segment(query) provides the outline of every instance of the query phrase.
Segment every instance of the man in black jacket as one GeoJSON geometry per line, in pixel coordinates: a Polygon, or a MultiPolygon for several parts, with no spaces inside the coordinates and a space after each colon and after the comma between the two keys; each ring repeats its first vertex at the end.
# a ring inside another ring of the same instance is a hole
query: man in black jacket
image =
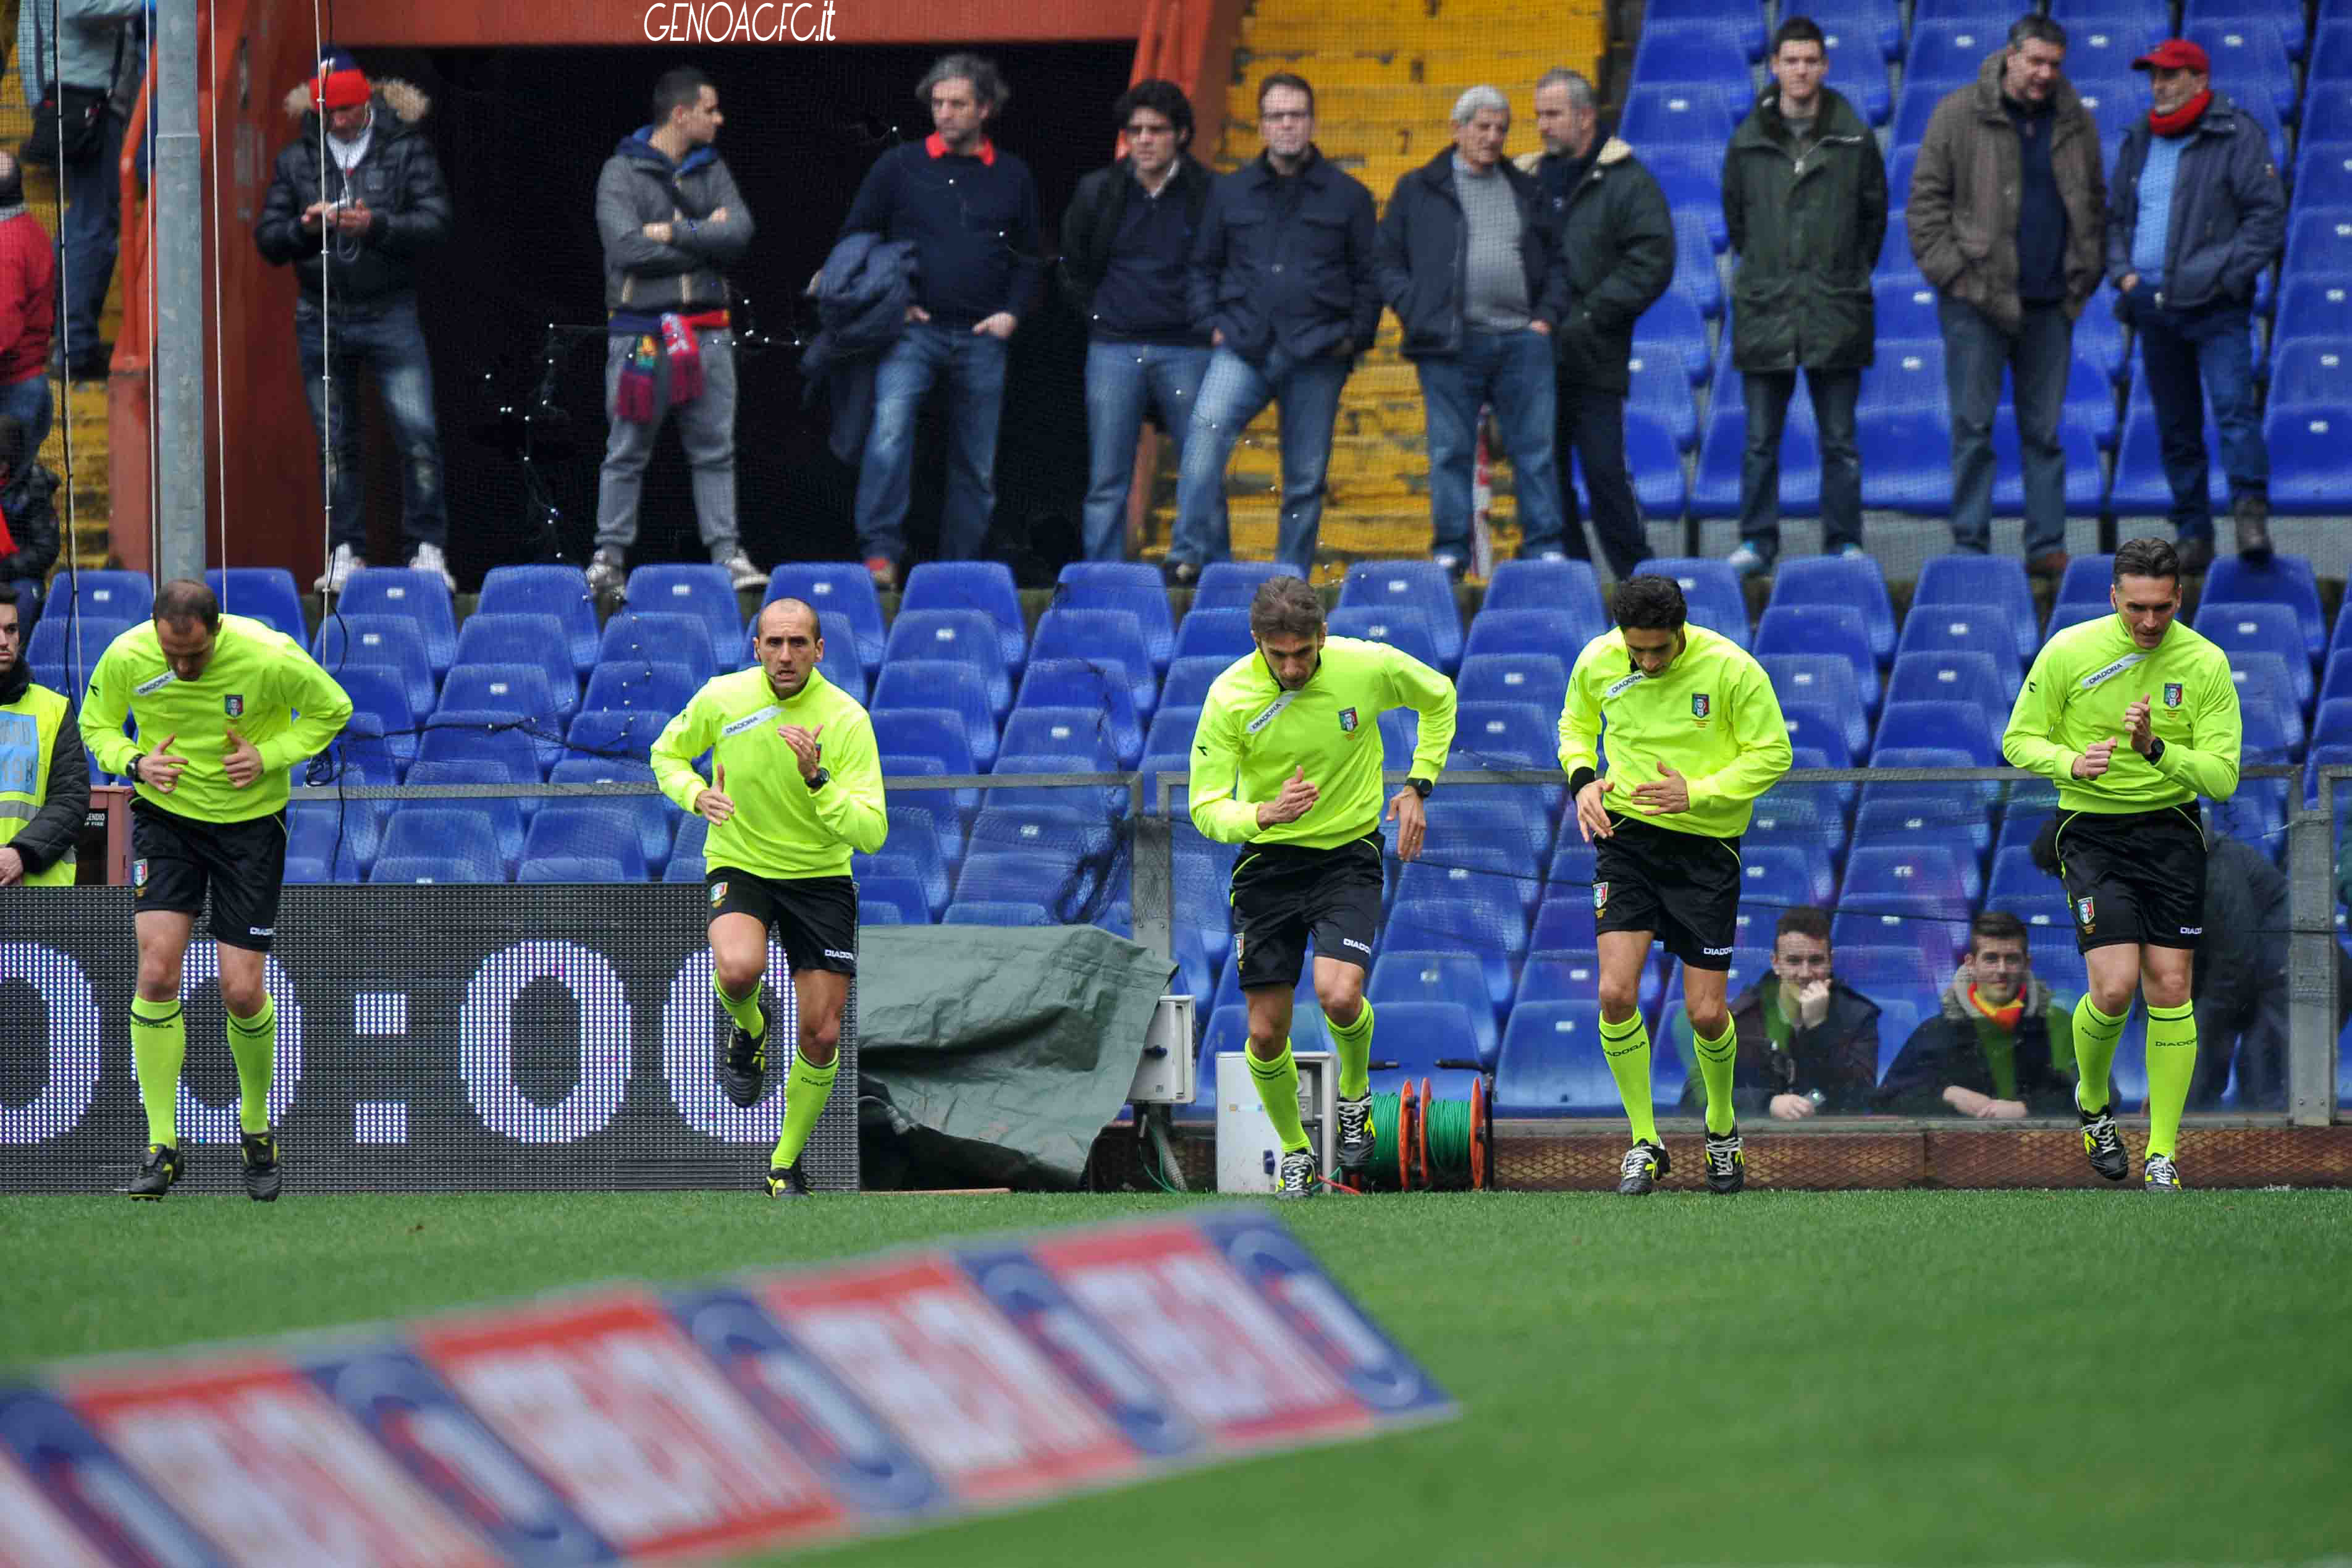
{"type": "Polygon", "coordinates": [[[1244,426],[1271,401],[1279,401],[1282,483],[1277,556],[1306,572],[1313,566],[1339,398],[1356,356],[1370,348],[1381,306],[1374,268],[1374,201],[1362,184],[1325,160],[1315,146],[1313,91],[1304,78],[1277,72],[1261,82],[1258,97],[1263,154],[1215,184],[1188,270],[1192,324],[1216,347],[1195,410],[1181,470],[1176,526],[1167,563],[1168,579],[1180,587],[1196,583],[1202,565],[1230,555],[1230,539],[1219,504],[1227,460],[1244,426]]]}
{"type": "Polygon", "coordinates": [[[1634,322],[1672,284],[1675,244],[1669,211],[1660,186],[1623,141],[1599,136],[1597,107],[1590,80],[1571,70],[1553,69],[1538,79],[1534,97],[1536,121],[1545,152],[1523,155],[1517,163],[1541,181],[1569,276],[1568,309],[1553,336],[1557,363],[1557,463],[1564,517],[1564,553],[1581,560],[1589,555],[1567,471],[1568,453],[1575,450],[1591,502],[1594,527],[1614,575],[1622,580],[1649,552],[1644,525],[1624,460],[1623,416],[1634,322]]]}
{"type": "Polygon", "coordinates": [[[1919,1116],[1950,1113],[1979,1120],[2012,1120],[2032,1115],[2065,1117],[2073,1110],[2075,1077],[2071,1006],[2054,1001],[2049,985],[2032,973],[2026,927],[2012,912],[1987,910],[1971,922],[1968,957],[1940,997],[1939,1012],[1919,1022],[1887,1070],[1875,1108],[1886,1113],[1919,1116]]]}
{"type": "Polygon", "coordinates": [[[1454,147],[1399,180],[1381,224],[1376,260],[1381,293],[1400,319],[1403,356],[1415,363],[1425,403],[1434,560],[1459,580],[1471,555],[1472,477],[1480,407],[1491,404],[1511,463],[1522,559],[1559,556],[1563,526],[1555,452],[1555,396],[1550,335],[1566,304],[1567,276],[1552,247],[1551,227],[1540,182],[1500,158],[1509,122],[1507,100],[1497,89],[1482,85],[1466,89],[1453,109],[1454,147]]]}
{"type": "Polygon", "coordinates": [[[1086,389],[1091,462],[1082,521],[1086,560],[1117,562],[1125,558],[1125,524],[1141,424],[1148,404],[1181,455],[1212,352],[1204,335],[1192,327],[1186,297],[1187,262],[1209,198],[1213,175],[1187,152],[1195,123],[1188,98],[1175,83],[1153,78],[1131,86],[1113,108],[1128,155],[1083,177],[1063,216],[1060,273],[1066,294],[1088,327],[1086,389]]]}
{"type": "Polygon", "coordinates": [[[2136,329],[2158,425],[2183,571],[2200,572],[2212,560],[2214,533],[2202,418],[2205,398],[2211,398],[2241,556],[2260,565],[2271,557],[2267,497],[2268,468],[2249,337],[2251,306],[2258,276],[2279,258],[2285,237],[2286,197],[2262,125],[2210,86],[2210,58],[2200,45],[2175,37],[2133,62],[2150,75],[2154,104],[2146,119],[2130,126],[2116,158],[2105,235],[2106,271],[2118,289],[2120,316],[2136,329]]]}
{"type": "MultiPolygon", "coordinates": [[[[1799,905],[1784,910],[1777,922],[1771,971],[1730,1004],[1737,1041],[1733,1105],[1741,1113],[1796,1121],[1819,1113],[1858,1114],[1866,1111],[1875,1085],[1881,1010],[1877,1004],[1834,976],[1828,913],[1818,908],[1799,905]]],[[[1685,1105],[1696,1110],[1704,1105],[1705,1089],[1698,1073],[1693,1073],[1685,1093],[1685,1105]]]]}
{"type": "Polygon", "coordinates": [[[33,685],[25,661],[18,595],[13,584],[0,581],[0,887],[71,885],[75,877],[75,850],[90,797],[87,754],[68,695],[33,685]]]}
{"type": "Polygon", "coordinates": [[[299,286],[294,331],[310,409],[329,454],[331,559],[315,586],[322,593],[339,593],[351,572],[365,565],[366,547],[358,372],[373,366],[398,454],[411,568],[439,574],[454,591],[446,559],[447,522],[428,352],[415,306],[415,260],[450,236],[453,211],[436,157],[418,129],[430,100],[413,86],[392,79],[374,87],[348,56],[331,52],[311,81],[289,93],[286,107],[301,132],[280,153],[256,227],[257,247],[270,265],[294,264],[299,286]],[[325,372],[332,353],[332,409],[325,372]],[[321,165],[320,114],[327,121],[321,165]]]}

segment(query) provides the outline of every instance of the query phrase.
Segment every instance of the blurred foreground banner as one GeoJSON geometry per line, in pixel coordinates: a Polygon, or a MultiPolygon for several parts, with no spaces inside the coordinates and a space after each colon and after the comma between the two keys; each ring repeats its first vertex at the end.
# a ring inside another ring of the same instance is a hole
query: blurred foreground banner
{"type": "Polygon", "coordinates": [[[0,1389],[0,1563],[10,1568],[271,1568],[289,1563],[396,1568],[552,1568],[777,1547],[899,1531],[1237,1458],[1454,1417],[1456,1405],[1268,1213],[1227,1208],[1174,1218],[987,1240],[665,1290],[625,1284],[528,1303],[340,1334],[56,1367],[38,1381],[0,1389]]]}

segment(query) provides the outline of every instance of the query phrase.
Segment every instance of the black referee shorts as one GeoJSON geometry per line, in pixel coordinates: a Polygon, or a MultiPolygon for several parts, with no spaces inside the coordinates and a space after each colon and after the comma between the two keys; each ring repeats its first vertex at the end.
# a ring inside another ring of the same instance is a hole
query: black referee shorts
{"type": "Polygon", "coordinates": [[[2074,919],[2079,951],[2126,943],[2193,951],[2202,937],[2207,858],[2203,831],[2193,804],[2136,813],[2061,812],[2056,819],[2055,844],[2063,879],[2074,919]]]}
{"type": "Polygon", "coordinates": [[[1268,986],[1295,987],[1300,976],[1310,935],[1318,955],[1371,968],[1383,891],[1383,851],[1381,838],[1376,835],[1327,850],[1280,844],[1245,847],[1232,876],[1231,889],[1238,980],[1244,990],[1268,986]]]}
{"type": "Polygon", "coordinates": [[[1738,839],[1700,836],[1657,827],[1636,818],[1612,814],[1612,835],[1595,841],[1594,903],[1597,932],[1649,931],[1690,969],[1728,971],[1737,938],[1737,918],[1742,875],[1738,839]]]}
{"type": "Polygon", "coordinates": [[[271,945],[282,887],[288,834],[285,811],[240,822],[213,823],[176,814],[134,795],[132,816],[134,910],[202,914],[210,892],[209,936],[219,944],[266,953],[271,945]]]}
{"type": "Polygon", "coordinates": [[[706,870],[706,885],[710,918],[728,913],[748,914],[775,932],[791,971],[818,970],[854,975],[856,972],[857,931],[857,898],[854,878],[844,876],[795,879],[767,879],[730,868],[713,866],[706,870]]]}

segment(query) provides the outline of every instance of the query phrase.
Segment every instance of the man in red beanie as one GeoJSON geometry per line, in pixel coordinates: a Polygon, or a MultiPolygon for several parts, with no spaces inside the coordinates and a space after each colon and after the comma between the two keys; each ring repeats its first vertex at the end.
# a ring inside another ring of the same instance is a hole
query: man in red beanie
{"type": "Polygon", "coordinates": [[[2263,127],[2210,85],[2210,58],[2199,44],[2173,37],[2133,62],[2150,76],[2153,102],[2149,114],[2127,131],[2114,169],[2105,269],[2120,293],[2118,314],[2137,331],[2158,425],[2182,571],[2198,574],[2210,564],[2215,548],[2202,415],[2210,396],[2231,500],[2238,552],[2252,564],[2269,561],[2267,465],[2249,339],[2250,313],[2258,275],[2279,258],[2284,241],[2286,200],[2263,127]]]}
{"type": "Polygon", "coordinates": [[[404,529],[412,569],[435,573],[455,591],[446,559],[447,524],[429,360],[415,299],[415,260],[450,235],[453,211],[436,159],[418,126],[430,106],[426,96],[404,81],[372,83],[347,54],[331,49],[310,81],[289,92],[285,107],[301,132],[279,154],[255,233],[259,252],[271,265],[294,264],[299,288],[295,314],[296,346],[313,421],[333,457],[329,491],[332,555],[316,585],[321,593],[340,593],[350,573],[367,564],[361,433],[359,373],[372,367],[393,429],[403,479],[404,529]]]}

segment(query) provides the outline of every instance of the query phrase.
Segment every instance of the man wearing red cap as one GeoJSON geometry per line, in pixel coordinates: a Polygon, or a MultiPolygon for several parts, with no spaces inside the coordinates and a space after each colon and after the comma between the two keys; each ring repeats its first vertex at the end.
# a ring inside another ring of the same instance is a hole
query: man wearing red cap
{"type": "Polygon", "coordinates": [[[415,303],[415,259],[450,236],[453,211],[436,157],[417,128],[430,106],[426,96],[404,81],[373,84],[348,54],[331,49],[311,79],[288,95],[286,109],[302,131],[281,153],[255,230],[259,253],[272,265],[294,264],[299,288],[295,311],[296,346],[314,425],[331,453],[331,559],[316,587],[322,593],[339,593],[352,572],[366,565],[363,466],[360,433],[360,372],[372,366],[393,431],[403,479],[404,528],[413,569],[435,573],[455,589],[446,561],[447,525],[429,357],[415,303]]]}
{"type": "Polygon", "coordinates": [[[2203,403],[2210,397],[2229,485],[2239,554],[2257,566],[2269,560],[2267,466],[2250,348],[2250,312],[2258,276],[2278,259],[2284,245],[2287,200],[2262,125],[2210,87],[2208,52],[2193,42],[2173,37],[2133,63],[2150,76],[2153,108],[2126,134],[2114,172],[2105,268],[2120,293],[2119,313],[2137,331],[2159,435],[2182,570],[2201,573],[2214,558],[2214,531],[2203,430],[2203,403]]]}

